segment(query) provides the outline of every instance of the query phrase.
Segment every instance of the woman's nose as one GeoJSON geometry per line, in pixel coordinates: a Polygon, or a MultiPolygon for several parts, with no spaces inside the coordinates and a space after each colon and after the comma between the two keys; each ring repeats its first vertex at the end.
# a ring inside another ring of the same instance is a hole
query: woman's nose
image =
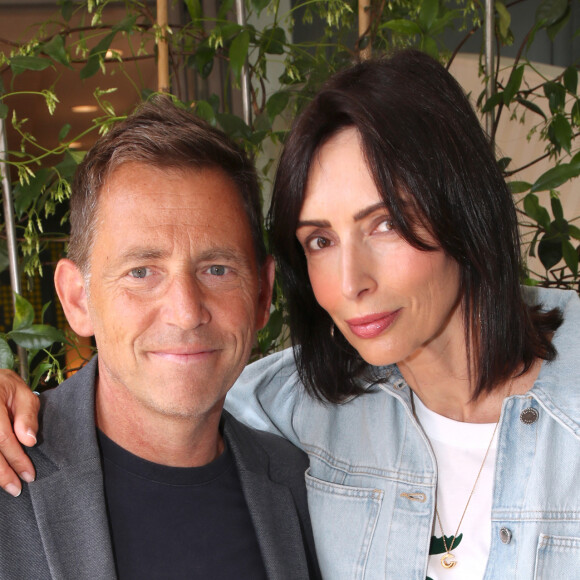
{"type": "Polygon", "coordinates": [[[350,299],[357,299],[363,295],[374,290],[376,286],[375,277],[373,271],[373,261],[364,245],[356,243],[343,244],[341,259],[341,289],[344,296],[350,299]]]}

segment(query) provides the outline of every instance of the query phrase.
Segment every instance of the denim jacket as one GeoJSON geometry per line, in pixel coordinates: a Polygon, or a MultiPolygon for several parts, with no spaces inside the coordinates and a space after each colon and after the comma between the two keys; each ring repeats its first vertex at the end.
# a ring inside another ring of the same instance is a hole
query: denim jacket
{"type": "MultiPolygon", "coordinates": [[[[281,434],[308,453],[311,462],[306,474],[308,499],[321,571],[328,580],[386,579],[425,580],[435,505],[437,478],[436,462],[429,441],[413,416],[409,388],[395,366],[385,368],[387,382],[368,386],[367,393],[340,405],[318,403],[306,393],[298,378],[291,349],[260,360],[247,368],[226,399],[227,409],[252,426],[281,434]]],[[[532,579],[580,579],[580,390],[577,379],[580,362],[580,301],[574,292],[525,289],[530,302],[541,302],[546,310],[558,306],[564,314],[564,322],[553,339],[559,355],[553,363],[544,363],[533,388],[524,395],[511,396],[504,401],[500,421],[492,509],[492,538],[485,580],[532,579]]]]}

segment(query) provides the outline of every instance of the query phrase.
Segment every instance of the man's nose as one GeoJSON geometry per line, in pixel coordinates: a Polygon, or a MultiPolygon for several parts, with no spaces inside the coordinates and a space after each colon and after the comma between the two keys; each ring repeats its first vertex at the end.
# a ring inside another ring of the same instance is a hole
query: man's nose
{"type": "Polygon", "coordinates": [[[206,298],[202,287],[194,275],[190,274],[181,274],[172,280],[164,297],[163,310],[163,318],[164,322],[185,329],[195,328],[208,322],[211,317],[209,311],[206,306],[206,298]]]}
{"type": "Polygon", "coordinates": [[[341,289],[344,296],[349,299],[355,300],[367,293],[373,291],[376,287],[376,281],[373,268],[373,261],[367,248],[360,241],[342,245],[341,252],[341,289]]]}

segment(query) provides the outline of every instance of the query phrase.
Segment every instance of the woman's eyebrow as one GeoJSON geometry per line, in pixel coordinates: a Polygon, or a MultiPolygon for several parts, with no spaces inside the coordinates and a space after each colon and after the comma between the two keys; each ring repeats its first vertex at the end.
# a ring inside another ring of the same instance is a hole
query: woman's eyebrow
{"type": "MultiPolygon", "coordinates": [[[[381,201],[368,207],[361,210],[354,215],[354,221],[359,221],[370,215],[376,211],[383,209],[387,209],[385,203],[381,201]]],[[[331,223],[327,220],[302,220],[297,223],[296,229],[303,227],[319,227],[323,228],[327,227],[331,227],[331,223]]]]}
{"type": "Polygon", "coordinates": [[[381,210],[381,209],[386,210],[385,202],[381,201],[361,210],[354,215],[354,221],[359,221],[370,215],[376,211],[381,210]]]}
{"type": "Polygon", "coordinates": [[[296,229],[303,227],[309,227],[307,226],[314,227],[326,228],[331,227],[330,222],[326,220],[302,220],[297,223],[296,229]]]}

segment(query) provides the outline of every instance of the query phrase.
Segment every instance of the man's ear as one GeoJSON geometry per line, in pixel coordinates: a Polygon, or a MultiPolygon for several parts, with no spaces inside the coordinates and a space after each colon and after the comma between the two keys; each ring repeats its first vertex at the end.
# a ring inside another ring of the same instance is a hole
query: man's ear
{"type": "Polygon", "coordinates": [[[76,334],[83,337],[88,337],[94,334],[92,322],[89,314],[88,303],[85,279],[76,264],[67,259],[61,259],[58,263],[56,268],[54,277],[55,287],[69,325],[76,334]]]}
{"type": "Polygon", "coordinates": [[[267,256],[260,270],[260,282],[256,326],[258,330],[263,328],[267,323],[269,318],[275,272],[275,264],[273,259],[271,256],[267,256]]]}

